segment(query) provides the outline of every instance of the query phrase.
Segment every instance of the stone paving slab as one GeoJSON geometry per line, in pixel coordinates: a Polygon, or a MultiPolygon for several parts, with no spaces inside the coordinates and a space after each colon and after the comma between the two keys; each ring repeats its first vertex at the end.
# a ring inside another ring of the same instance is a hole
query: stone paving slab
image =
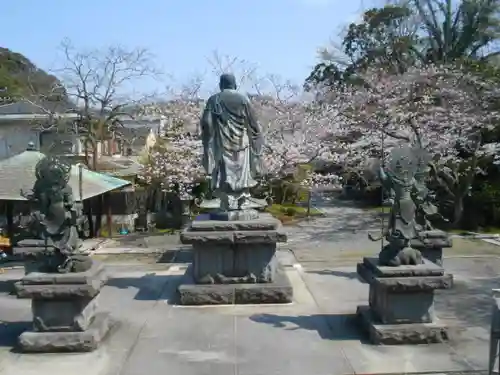
{"type": "MultiPolygon", "coordinates": [[[[77,373],[84,375],[99,375],[170,374],[174,375],[229,374],[251,375],[296,374],[388,374],[480,371],[486,369],[491,287],[500,285],[497,271],[500,266],[500,260],[482,259],[451,259],[445,265],[445,270],[456,274],[456,288],[438,293],[436,310],[439,317],[455,328],[456,338],[450,345],[446,344],[394,347],[373,346],[366,343],[352,322],[357,304],[367,304],[368,287],[357,279],[354,266],[330,268],[295,267],[289,252],[280,252],[280,258],[289,262],[287,272],[295,289],[296,303],[286,305],[254,306],[186,307],[172,305],[175,291],[186,268],[185,264],[166,266],[162,269],[147,270],[149,266],[111,266],[109,270],[112,277],[103,291],[102,308],[111,312],[121,323],[98,352],[80,355],[21,355],[10,352],[10,347],[31,318],[29,302],[0,293],[0,319],[12,323],[4,325],[10,329],[0,329],[0,374],[22,374],[53,375],[77,373]]],[[[22,276],[22,270],[11,270],[0,276],[0,283],[22,276]]]]}
{"type": "Polygon", "coordinates": [[[4,367],[0,369],[0,374],[5,375],[45,375],[43,374],[60,375],[78,374],[85,375],[100,375],[102,370],[108,366],[109,362],[109,357],[104,349],[92,353],[78,354],[54,355],[47,354],[43,355],[26,355],[10,356],[6,361],[1,363],[4,367]]]}
{"type": "MultiPolygon", "coordinates": [[[[464,365],[470,369],[479,370],[485,368],[488,360],[489,328],[491,313],[491,289],[500,286],[500,278],[496,270],[500,269],[500,259],[487,259],[459,258],[446,260],[445,267],[446,272],[454,273],[456,283],[452,289],[437,292],[436,303],[436,313],[440,320],[452,328],[452,343],[441,347],[448,347],[449,353],[448,357],[442,355],[439,360],[439,345],[430,346],[436,350],[436,356],[430,357],[428,361],[414,361],[417,365],[414,371],[438,371],[441,366],[443,371],[459,370],[453,367],[464,365]],[[421,365],[426,365],[433,362],[430,370],[420,369],[421,365]],[[451,358],[459,358],[458,363],[457,361],[451,358]]],[[[320,268],[316,269],[304,267],[303,277],[320,309],[325,312],[341,314],[349,314],[357,305],[366,304],[368,296],[368,285],[359,282],[353,266],[348,266],[331,269],[320,268]]],[[[360,345],[362,349],[371,351],[377,347],[360,345]]],[[[395,347],[388,347],[388,351],[408,350],[395,347]]],[[[372,372],[381,372],[375,367],[372,372]]]]}

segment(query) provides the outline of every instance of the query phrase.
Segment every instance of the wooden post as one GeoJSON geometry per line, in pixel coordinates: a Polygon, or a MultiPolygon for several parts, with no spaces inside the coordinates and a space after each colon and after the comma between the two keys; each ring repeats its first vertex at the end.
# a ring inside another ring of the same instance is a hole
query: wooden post
{"type": "Polygon", "coordinates": [[[12,247],[14,235],[13,218],[13,201],[5,201],[5,213],[7,221],[7,234],[10,242],[9,251],[12,256],[13,249],[13,245],[12,247]]]}
{"type": "Polygon", "coordinates": [[[96,215],[95,230],[96,236],[101,237],[102,220],[103,212],[104,214],[103,201],[103,195],[100,195],[95,197],[96,210],[95,217],[96,215]]]}
{"type": "Polygon", "coordinates": [[[112,193],[108,192],[105,194],[105,198],[106,204],[105,203],[106,209],[106,215],[108,231],[108,237],[111,238],[112,236],[112,219],[111,200],[111,194],[112,193]]]}
{"type": "Polygon", "coordinates": [[[312,198],[311,189],[308,189],[308,196],[307,213],[307,217],[309,217],[311,212],[311,208],[312,198]]]}

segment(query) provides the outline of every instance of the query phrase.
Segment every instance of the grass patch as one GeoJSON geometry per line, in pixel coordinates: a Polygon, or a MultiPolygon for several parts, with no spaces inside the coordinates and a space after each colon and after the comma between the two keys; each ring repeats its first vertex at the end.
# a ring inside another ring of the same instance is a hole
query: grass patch
{"type": "MultiPolygon", "coordinates": [[[[265,212],[270,213],[274,217],[278,219],[285,224],[292,224],[301,219],[308,217],[307,207],[300,206],[291,204],[273,204],[265,208],[265,212]]],[[[311,207],[309,217],[321,216],[323,215],[322,211],[318,210],[317,208],[311,207]]],[[[199,214],[208,213],[212,210],[210,209],[206,209],[200,208],[197,212],[193,213],[193,218],[199,214]]]]}
{"type": "Polygon", "coordinates": [[[486,227],[484,228],[480,228],[475,231],[466,230],[462,229],[452,229],[448,231],[449,233],[458,234],[467,234],[471,232],[481,234],[500,234],[500,228],[498,227],[486,227]]]}
{"type": "Polygon", "coordinates": [[[365,210],[373,212],[382,213],[389,213],[391,208],[386,206],[367,206],[362,208],[366,209],[365,210]]]}
{"type": "Polygon", "coordinates": [[[167,228],[160,229],[156,228],[149,232],[150,233],[167,234],[175,234],[179,232],[180,230],[181,229],[167,228]]]}
{"type": "Polygon", "coordinates": [[[111,237],[109,235],[109,231],[105,228],[101,228],[99,238],[125,238],[132,236],[141,234],[147,236],[165,234],[173,235],[179,233],[181,229],[171,228],[161,228],[163,229],[155,228],[151,228],[145,232],[136,231],[138,232],[130,232],[126,234],[122,234],[117,231],[113,232],[111,237]]]}
{"type": "Polygon", "coordinates": [[[480,228],[479,231],[480,233],[491,234],[500,234],[500,228],[498,227],[488,227],[484,228],[480,228]]]}
{"type": "MultiPolygon", "coordinates": [[[[283,223],[290,224],[295,222],[300,219],[308,217],[308,212],[307,207],[300,206],[289,204],[273,204],[270,206],[266,207],[265,211],[269,213],[274,217],[278,219],[283,223]]],[[[312,206],[309,213],[309,217],[322,216],[323,214],[321,211],[313,207],[312,206]]]]}

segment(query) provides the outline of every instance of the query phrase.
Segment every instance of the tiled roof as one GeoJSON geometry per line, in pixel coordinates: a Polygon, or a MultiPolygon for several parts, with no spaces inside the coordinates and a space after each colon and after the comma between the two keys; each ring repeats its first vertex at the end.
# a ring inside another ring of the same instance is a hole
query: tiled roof
{"type": "MultiPolygon", "coordinates": [[[[35,167],[38,161],[44,157],[44,154],[34,151],[25,151],[25,152],[4,160],[0,161],[0,200],[27,200],[21,195],[21,191],[28,192],[31,190],[35,181],[35,167]]],[[[104,174],[96,172],[83,168],[82,175],[82,198],[87,199],[124,186],[130,185],[129,181],[124,180],[104,174]]],[[[79,193],[79,167],[74,165],[71,170],[71,174],[69,184],[72,187],[75,200],[80,200],[79,193]]]]}
{"type": "Polygon", "coordinates": [[[125,157],[117,158],[102,156],[98,163],[98,170],[103,171],[103,173],[110,174],[116,176],[126,176],[135,175],[139,174],[142,170],[143,166],[137,162],[125,157]]]}
{"type": "Polygon", "coordinates": [[[46,102],[34,104],[28,101],[20,101],[11,103],[0,105],[0,115],[23,115],[46,114],[46,111],[56,112],[61,113],[68,112],[76,109],[74,106],[68,103],[54,102],[46,102]],[[42,108],[46,108],[45,112],[42,108]]]}

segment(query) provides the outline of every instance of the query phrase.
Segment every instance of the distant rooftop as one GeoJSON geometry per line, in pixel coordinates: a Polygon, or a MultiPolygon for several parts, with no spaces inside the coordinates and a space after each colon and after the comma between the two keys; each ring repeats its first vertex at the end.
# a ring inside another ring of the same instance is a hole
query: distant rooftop
{"type": "MultiPolygon", "coordinates": [[[[32,189],[35,181],[35,169],[36,165],[45,155],[37,151],[29,150],[22,153],[4,160],[0,161],[0,200],[15,200],[20,201],[27,199],[22,196],[21,191],[28,192],[32,189]]],[[[87,199],[131,184],[130,182],[105,174],[96,172],[83,168],[82,173],[82,199],[87,199]]],[[[79,191],[79,167],[73,164],[69,184],[73,190],[73,195],[75,200],[80,200],[79,191]]]]}
{"type": "Polygon", "coordinates": [[[46,114],[47,112],[58,113],[64,113],[76,111],[76,107],[70,103],[64,102],[38,101],[21,100],[19,101],[7,104],[0,104],[0,115],[13,115],[30,114],[34,115],[39,114],[46,114]]]}
{"type": "Polygon", "coordinates": [[[115,176],[128,176],[140,174],[143,168],[143,166],[134,160],[128,157],[118,157],[102,156],[98,161],[98,168],[102,173],[111,174],[115,176]]]}

